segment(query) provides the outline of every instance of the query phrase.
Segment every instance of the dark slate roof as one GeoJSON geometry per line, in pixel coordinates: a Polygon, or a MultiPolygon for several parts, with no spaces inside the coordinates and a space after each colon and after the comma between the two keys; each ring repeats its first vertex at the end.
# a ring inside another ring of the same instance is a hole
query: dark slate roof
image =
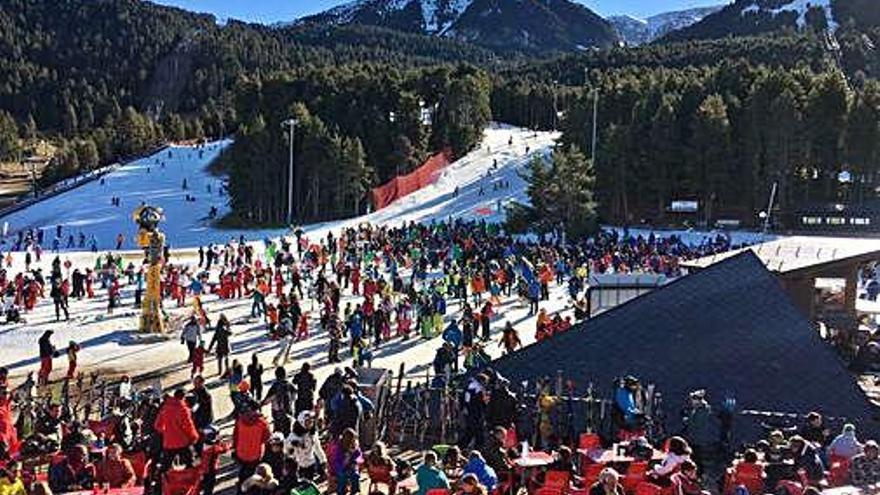
{"type": "MultiPolygon", "coordinates": [[[[609,395],[615,378],[629,374],[654,383],[664,396],[669,432],[680,428],[679,410],[689,391],[706,388],[711,404],[716,407],[730,392],[737,399],[737,410],[759,410],[801,414],[814,410],[855,421],[864,433],[879,434],[878,409],[869,402],[832,348],[822,341],[813,327],[790,300],[776,279],[751,252],[747,251],[622,305],[562,334],[495,361],[492,366],[514,383],[555,375],[559,369],[566,378],[574,380],[578,393],[583,393],[588,383],[598,384],[609,395]]],[[[738,415],[735,429],[738,438],[754,437],[758,432],[755,420],[738,415]]]]}

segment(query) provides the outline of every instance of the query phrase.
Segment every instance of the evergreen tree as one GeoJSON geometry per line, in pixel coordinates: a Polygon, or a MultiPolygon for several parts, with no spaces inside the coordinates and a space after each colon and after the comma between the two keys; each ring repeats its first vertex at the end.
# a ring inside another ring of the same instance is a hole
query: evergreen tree
{"type": "Polygon", "coordinates": [[[165,133],[167,138],[175,142],[181,142],[185,139],[187,134],[185,124],[179,114],[173,113],[167,115],[164,121],[165,133]]]}
{"type": "MultiPolygon", "coordinates": [[[[813,168],[820,180],[822,186],[820,196],[834,201],[833,189],[841,169],[843,135],[846,125],[847,111],[849,107],[846,82],[841,74],[833,71],[820,76],[807,96],[806,108],[806,128],[810,144],[810,157],[813,168]]],[[[810,189],[805,199],[809,199],[810,189]]]]}
{"type": "Polygon", "coordinates": [[[726,104],[720,95],[714,94],[707,97],[701,105],[694,120],[692,132],[690,169],[697,182],[700,200],[704,215],[704,221],[708,224],[713,219],[714,207],[719,198],[725,184],[729,180],[730,124],[728,117],[726,104]]]}
{"type": "Polygon", "coordinates": [[[92,139],[85,139],[77,141],[75,150],[78,160],[78,166],[88,170],[92,170],[98,168],[100,161],[98,149],[95,143],[92,139]]]}
{"type": "Polygon", "coordinates": [[[85,101],[81,108],[81,116],[79,120],[79,128],[83,130],[88,130],[94,127],[95,123],[95,119],[93,106],[91,102],[85,101]]]}
{"type": "Polygon", "coordinates": [[[73,136],[77,133],[79,126],[76,110],[72,104],[68,103],[66,106],[65,113],[63,119],[63,127],[65,135],[69,136],[73,136]]]}
{"type": "Polygon", "coordinates": [[[0,110],[0,160],[7,160],[15,158],[20,149],[18,127],[13,117],[7,112],[0,110]]]}
{"type": "Polygon", "coordinates": [[[22,137],[26,139],[32,139],[36,138],[37,134],[37,125],[34,119],[32,114],[28,114],[26,119],[22,127],[22,137]]]}
{"type": "Polygon", "coordinates": [[[865,185],[874,181],[870,180],[877,174],[880,157],[880,84],[872,81],[859,96],[854,100],[853,107],[850,112],[845,135],[847,154],[847,158],[855,189],[856,200],[861,201],[865,198],[865,185]]]}
{"type": "Polygon", "coordinates": [[[596,205],[593,199],[593,188],[595,184],[595,175],[592,165],[575,146],[556,148],[553,152],[549,164],[540,156],[533,158],[524,177],[528,181],[527,193],[531,204],[514,203],[508,206],[508,228],[515,233],[530,230],[540,233],[563,232],[570,238],[578,238],[591,233],[595,230],[597,223],[596,205]]]}

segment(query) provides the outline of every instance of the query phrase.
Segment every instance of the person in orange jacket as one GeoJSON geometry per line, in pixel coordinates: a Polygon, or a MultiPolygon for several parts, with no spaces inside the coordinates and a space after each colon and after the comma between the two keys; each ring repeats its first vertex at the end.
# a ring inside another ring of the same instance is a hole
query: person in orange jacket
{"type": "Polygon", "coordinates": [[[155,430],[162,436],[162,448],[161,469],[167,470],[170,466],[175,457],[188,466],[192,466],[193,461],[190,447],[196,443],[199,437],[189,405],[185,402],[185,393],[183,389],[177,389],[172,396],[166,397],[159,409],[154,425],[155,430]]]}
{"type": "Polygon", "coordinates": [[[270,429],[266,420],[260,412],[251,406],[245,406],[236,421],[233,433],[233,446],[235,459],[240,464],[239,477],[239,485],[254,473],[265,452],[265,447],[271,435],[270,429]]]}

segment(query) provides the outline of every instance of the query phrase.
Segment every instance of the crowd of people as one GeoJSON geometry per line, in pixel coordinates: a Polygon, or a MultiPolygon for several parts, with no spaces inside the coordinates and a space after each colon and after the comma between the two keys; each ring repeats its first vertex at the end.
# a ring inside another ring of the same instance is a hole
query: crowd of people
{"type": "MultiPolygon", "coordinates": [[[[179,330],[191,374],[191,386],[151,395],[134,393],[129,384],[105,419],[82,417],[62,396],[44,400],[40,390],[52,384],[53,361],[64,356],[68,359],[67,383],[78,376],[80,344],[71,341],[59,351],[49,330],[39,341],[40,368],[37,379],[14,388],[4,380],[0,412],[1,459],[7,470],[16,471],[19,460],[38,458],[50,463],[45,491],[70,492],[105,484],[123,487],[133,482],[155,491],[162,485],[196,483],[205,494],[212,493],[222,454],[232,452],[242,493],[288,493],[303,482],[329,482],[342,495],[359,491],[360,472],[372,465],[384,465],[402,479],[407,470],[389,461],[379,442],[366,454],[359,450],[363,422],[374,413],[375,404],[359,389],[358,369],[370,365],[377,348],[409,339],[437,340],[438,348],[432,363],[435,376],[448,377],[467,369],[481,369],[491,361],[486,346],[497,332],[497,345],[509,354],[522,346],[521,330],[502,317],[502,301],[515,300],[535,318],[535,341],[554,337],[588,316],[582,310],[590,275],[608,273],[655,273],[673,277],[681,275],[678,261],[730,249],[730,242],[722,236],[694,247],[675,237],[637,236],[610,230],[580,241],[561,244],[554,239],[530,241],[507,235],[498,226],[479,222],[452,221],[389,227],[362,225],[314,240],[298,229],[289,239],[265,240],[261,247],[240,240],[198,249],[198,262],[173,264],[166,252],[161,288],[165,307],[192,308],[179,330]],[[249,300],[249,324],[265,328],[265,341],[278,341],[268,374],[256,354],[248,361],[232,354],[233,326],[225,314],[210,314],[209,301],[249,300]],[[326,336],[327,361],[339,368],[320,386],[308,362],[291,374],[290,355],[295,342],[326,336]],[[214,418],[215,403],[207,384],[215,379],[224,385],[233,412],[227,418],[214,418]],[[227,419],[234,425],[232,439],[223,442],[216,427],[227,419]],[[550,303],[552,289],[566,301],[561,308],[550,303]],[[205,361],[210,354],[216,358],[216,372],[205,361]],[[272,375],[271,384],[264,390],[264,374],[272,375]]],[[[8,323],[20,321],[45,297],[47,284],[57,320],[71,317],[70,299],[107,298],[107,312],[124,305],[139,306],[144,290],[144,269],[112,253],[97,257],[94,266],[77,267],[55,255],[48,277],[28,262],[24,271],[11,276],[11,262],[0,274],[8,323]]],[[[505,423],[487,422],[479,411],[485,389],[478,386],[462,402],[463,419],[456,458],[426,454],[424,465],[414,472],[420,494],[450,475],[449,462],[463,494],[495,489],[504,472],[498,451],[483,449],[509,430],[511,418],[505,423]]],[[[610,486],[617,475],[609,466],[600,481],[610,486]]],[[[542,447],[563,451],[564,444],[548,443],[542,447]]]]}

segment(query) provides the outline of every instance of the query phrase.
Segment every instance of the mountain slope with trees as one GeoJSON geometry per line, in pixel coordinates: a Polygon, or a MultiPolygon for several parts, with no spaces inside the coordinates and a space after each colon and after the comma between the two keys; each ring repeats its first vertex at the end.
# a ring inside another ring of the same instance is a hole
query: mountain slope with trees
{"type": "Polygon", "coordinates": [[[0,10],[0,120],[17,124],[0,127],[6,134],[0,141],[10,143],[0,149],[0,160],[14,156],[20,146],[16,138],[32,139],[38,136],[64,141],[50,181],[90,167],[143,151],[166,139],[176,140],[226,135],[236,131],[239,121],[231,101],[237,85],[243,81],[259,81],[280,72],[303,71],[311,67],[370,62],[409,68],[461,60],[491,66],[495,54],[451,40],[430,38],[371,27],[305,28],[277,29],[235,22],[219,27],[213,17],[135,0],[102,1],[80,0],[8,0],[0,10]],[[85,151],[88,159],[80,160],[81,152],[85,151]]]}

